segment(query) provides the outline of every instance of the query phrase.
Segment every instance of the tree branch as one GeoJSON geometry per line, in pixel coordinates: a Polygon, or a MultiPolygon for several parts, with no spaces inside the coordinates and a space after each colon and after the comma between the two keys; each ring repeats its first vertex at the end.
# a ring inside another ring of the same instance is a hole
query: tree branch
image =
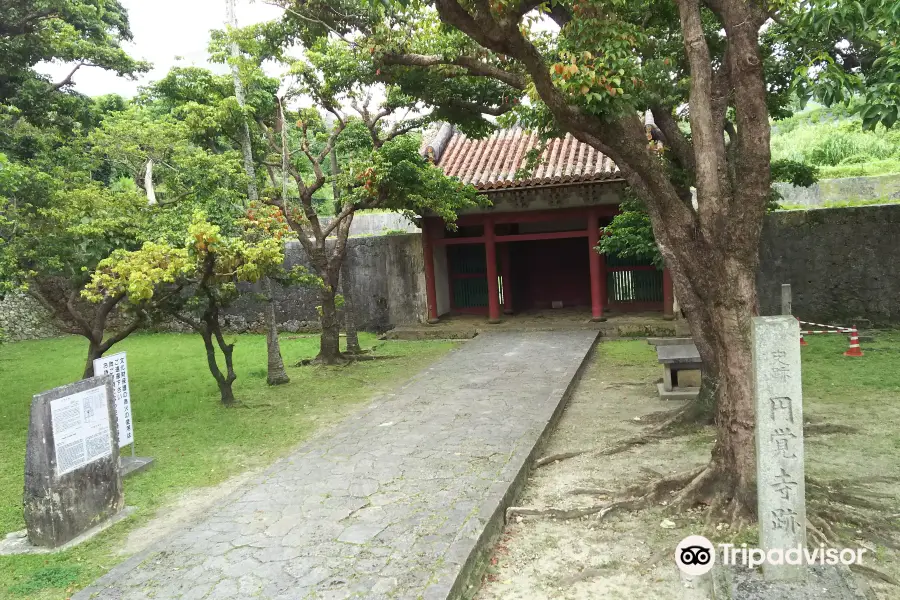
{"type": "Polygon", "coordinates": [[[707,0],[710,6],[723,23],[727,41],[727,54],[730,84],[734,91],[735,122],[734,159],[731,168],[734,174],[734,190],[740,190],[740,194],[735,194],[729,217],[727,235],[735,251],[739,250],[757,261],[758,243],[762,219],[770,192],[770,129],[768,108],[766,103],[767,93],[758,36],[759,29],[767,16],[759,7],[741,0],[707,0]],[[757,227],[750,229],[740,225],[746,222],[759,223],[757,227]]]}
{"type": "Polygon", "coordinates": [[[730,196],[731,189],[723,189],[723,182],[727,183],[726,173],[724,139],[721,128],[717,127],[712,95],[713,76],[710,55],[703,28],[698,0],[677,0],[684,40],[684,44],[690,67],[691,80],[689,101],[691,130],[695,157],[695,167],[699,213],[702,222],[712,226],[712,220],[722,217],[722,207],[730,196]]]}
{"type": "Polygon", "coordinates": [[[464,69],[466,73],[473,76],[488,77],[504,83],[518,90],[524,90],[527,84],[527,78],[521,75],[507,71],[495,66],[472,57],[465,56],[452,59],[446,59],[439,55],[408,54],[387,54],[381,59],[385,65],[415,66],[415,67],[454,66],[464,69]]]}
{"type": "Polygon", "coordinates": [[[671,110],[655,104],[651,109],[654,121],[664,136],[664,145],[671,150],[677,162],[686,170],[694,172],[695,168],[695,159],[693,145],[680,130],[671,110]]]}
{"type": "Polygon", "coordinates": [[[141,314],[134,319],[125,329],[121,330],[109,338],[101,344],[100,349],[101,354],[106,352],[113,346],[126,338],[143,324],[144,320],[144,316],[141,314]]]}
{"type": "Polygon", "coordinates": [[[565,26],[571,19],[571,14],[567,8],[560,3],[550,2],[547,0],[524,0],[512,14],[510,18],[518,22],[527,14],[536,9],[542,5],[548,5],[550,18],[561,28],[565,26]]]}
{"type": "Polygon", "coordinates": [[[84,61],[78,61],[75,65],[64,79],[56,83],[50,85],[50,91],[57,91],[66,86],[73,84],[73,77],[78,70],[83,66],[88,64],[84,61]]]}
{"type": "Polygon", "coordinates": [[[87,321],[77,310],[75,306],[75,302],[78,296],[78,290],[73,290],[69,296],[65,304],[67,311],[73,320],[77,323],[84,333],[89,339],[93,339],[93,333],[92,328],[87,321]]]}

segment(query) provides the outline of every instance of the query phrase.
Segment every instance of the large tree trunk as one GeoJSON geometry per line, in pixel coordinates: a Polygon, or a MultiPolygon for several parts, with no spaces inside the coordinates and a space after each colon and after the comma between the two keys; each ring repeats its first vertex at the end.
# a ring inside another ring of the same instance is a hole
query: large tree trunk
{"type": "Polygon", "coordinates": [[[263,277],[262,282],[263,292],[265,296],[265,314],[267,345],[267,384],[272,385],[277,385],[289,383],[290,379],[286,372],[281,353],[275,307],[275,301],[272,283],[270,277],[263,277]]]}
{"type": "Polygon", "coordinates": [[[692,273],[691,287],[706,293],[691,294],[686,308],[689,324],[704,363],[704,393],[712,395],[717,436],[708,468],[686,487],[676,501],[685,509],[698,503],[707,504],[731,521],[752,519],[756,512],[756,469],[754,435],[755,418],[753,394],[750,375],[752,371],[750,331],[750,317],[758,313],[758,302],[755,284],[756,260],[738,261],[731,257],[721,256],[718,269],[711,269],[698,281],[697,273],[692,273]]]}
{"type": "Polygon", "coordinates": [[[340,351],[340,323],[335,301],[335,287],[327,283],[323,286],[320,296],[321,307],[320,320],[321,329],[320,342],[320,351],[314,362],[325,364],[339,364],[343,358],[340,351]]]}
{"type": "Polygon", "coordinates": [[[346,352],[350,354],[360,354],[362,351],[358,337],[358,331],[355,319],[356,315],[352,289],[353,283],[353,279],[348,262],[345,257],[343,261],[341,272],[343,304],[343,312],[346,335],[346,352]]]}
{"type": "MultiPolygon", "coordinates": [[[[341,276],[342,283],[341,287],[344,300],[343,311],[346,335],[346,353],[351,354],[360,354],[362,350],[359,343],[358,332],[355,319],[356,315],[352,289],[353,279],[349,265],[345,254],[342,259],[341,276]]],[[[340,197],[340,191],[337,181],[337,176],[340,172],[336,149],[332,148],[330,155],[331,169],[333,180],[332,188],[333,192],[335,216],[341,213],[343,207],[340,197]]],[[[353,215],[346,217],[352,221],[353,215]]]]}

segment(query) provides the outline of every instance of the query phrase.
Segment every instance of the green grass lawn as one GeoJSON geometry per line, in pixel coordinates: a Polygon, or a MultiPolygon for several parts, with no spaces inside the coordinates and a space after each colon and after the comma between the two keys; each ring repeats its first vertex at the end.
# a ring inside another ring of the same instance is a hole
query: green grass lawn
{"type": "MultiPolygon", "coordinates": [[[[0,557],[0,598],[65,599],[71,590],[82,587],[121,560],[115,551],[129,531],[149,518],[170,499],[191,488],[214,485],[235,474],[270,463],[309,436],[317,428],[336,421],[356,405],[396,385],[455,346],[444,341],[384,342],[374,352],[394,359],[363,362],[346,367],[289,367],[290,385],[267,387],[265,337],[254,335],[228,336],[237,340],[233,359],[238,378],[234,385],[235,395],[247,408],[224,409],[220,404],[218,390],[207,366],[201,337],[187,334],[143,334],[130,337],[111,351],[127,351],[137,455],[156,457],[156,466],[125,481],[125,504],[139,508],[136,515],[74,550],[51,555],[0,557]]],[[[81,337],[14,343],[0,347],[0,535],[24,528],[22,509],[24,455],[32,394],[80,379],[86,354],[86,343],[81,337]]],[[[318,337],[283,335],[281,342],[286,365],[315,356],[318,348],[318,337]]],[[[364,348],[377,344],[373,335],[361,334],[364,348]]]]}

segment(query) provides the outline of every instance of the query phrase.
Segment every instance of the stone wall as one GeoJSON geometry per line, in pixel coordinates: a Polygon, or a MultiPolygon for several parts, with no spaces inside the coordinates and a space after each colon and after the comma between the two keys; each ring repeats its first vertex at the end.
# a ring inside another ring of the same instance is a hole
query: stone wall
{"type": "MultiPolygon", "coordinates": [[[[900,204],[857,207],[777,212],[767,216],[762,234],[760,271],[758,281],[762,314],[777,314],[780,310],[780,284],[792,283],[794,313],[802,319],[816,322],[847,324],[856,321],[863,325],[900,324],[900,204]]],[[[357,325],[362,329],[380,332],[395,326],[425,321],[426,305],[422,246],[420,234],[350,238],[348,242],[348,261],[352,272],[357,325]]],[[[57,335],[40,306],[25,296],[10,294],[0,302],[0,326],[11,340],[57,335]]],[[[278,321],[285,332],[312,331],[318,329],[317,290],[292,287],[276,289],[278,321]]],[[[259,297],[251,293],[243,296],[226,314],[226,325],[233,331],[263,330],[263,312],[259,297]]],[[[292,243],[286,249],[286,265],[307,264],[300,244],[292,243]]]]}
{"type": "Polygon", "coordinates": [[[20,293],[10,293],[0,300],[0,341],[17,341],[27,339],[37,339],[56,336],[60,333],[52,324],[47,311],[35,300],[26,294],[20,293]]]}
{"type": "MultiPolygon", "coordinates": [[[[420,234],[352,238],[348,241],[347,258],[353,281],[352,285],[357,326],[362,329],[380,332],[395,326],[423,321],[427,312],[425,292],[423,254],[420,234]]],[[[276,286],[277,318],[283,330],[292,332],[317,330],[318,326],[318,293],[316,289],[293,286],[287,289],[276,286]]],[[[251,293],[243,295],[226,313],[226,325],[234,331],[263,330],[264,314],[259,297],[251,293]]],[[[293,241],[286,248],[286,265],[289,269],[298,264],[310,268],[300,244],[293,241]]]]}
{"type": "Polygon", "coordinates": [[[782,205],[820,206],[841,202],[867,200],[900,199],[900,174],[890,175],[833,179],[824,179],[809,187],[797,187],[787,183],[778,183],[774,184],[783,196],[782,205]]]}
{"type": "Polygon", "coordinates": [[[876,325],[900,324],[900,205],[876,205],[859,207],[776,212],[767,216],[762,235],[758,284],[762,314],[777,314],[780,310],[780,284],[789,282],[792,286],[794,314],[803,320],[831,324],[869,323],[876,325]]]}
{"type": "MultiPolygon", "coordinates": [[[[384,235],[388,232],[403,232],[412,233],[421,231],[418,227],[401,213],[389,212],[362,212],[354,215],[350,231],[351,236],[374,236],[384,235]]],[[[332,217],[324,217],[320,219],[324,227],[331,222],[332,217]]]]}

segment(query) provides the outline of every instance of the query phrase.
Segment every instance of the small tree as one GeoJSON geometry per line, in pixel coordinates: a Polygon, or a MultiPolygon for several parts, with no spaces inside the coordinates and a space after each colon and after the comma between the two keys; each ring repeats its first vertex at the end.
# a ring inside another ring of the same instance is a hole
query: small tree
{"type": "Polygon", "coordinates": [[[436,214],[453,224],[458,210],[479,203],[474,189],[449,178],[418,154],[419,139],[410,133],[428,120],[409,116],[415,108],[415,101],[391,87],[386,88],[386,99],[379,104],[372,101],[377,89],[361,83],[355,68],[355,58],[339,45],[322,42],[306,52],[306,60],[290,63],[294,77],[288,92],[280,102],[276,121],[270,126],[262,123],[271,152],[279,158],[268,162],[288,174],[296,188],[297,198],[291,198],[283,191],[274,192],[269,202],[281,207],[316,273],[322,280],[319,311],[322,332],[317,363],[334,364],[344,360],[339,344],[340,324],[338,317],[337,292],[353,217],[359,210],[377,208],[403,211],[412,216],[428,212],[436,214]],[[336,178],[340,208],[326,225],[318,215],[313,197],[326,186],[331,154],[341,140],[340,173],[336,178]],[[300,96],[313,99],[315,107],[293,112],[284,108],[289,100],[300,96]],[[334,116],[330,125],[321,117],[323,112],[334,116]]]}
{"type": "Polygon", "coordinates": [[[144,307],[153,300],[158,310],[185,324],[201,335],[204,342],[209,370],[217,384],[223,405],[229,408],[237,404],[232,387],[236,377],[233,361],[233,344],[226,341],[220,322],[221,311],[239,296],[239,284],[256,282],[267,275],[279,275],[284,259],[282,238],[286,230],[282,213],[267,210],[262,220],[252,207],[243,221],[245,235],[235,236],[224,235],[220,227],[210,222],[202,212],[195,213],[184,244],[178,247],[165,243],[147,242],[137,251],[118,251],[100,263],[84,293],[87,299],[100,304],[109,297],[126,297],[128,302],[137,307],[144,307]],[[224,370],[219,365],[217,349],[224,359],[224,370]]]}

